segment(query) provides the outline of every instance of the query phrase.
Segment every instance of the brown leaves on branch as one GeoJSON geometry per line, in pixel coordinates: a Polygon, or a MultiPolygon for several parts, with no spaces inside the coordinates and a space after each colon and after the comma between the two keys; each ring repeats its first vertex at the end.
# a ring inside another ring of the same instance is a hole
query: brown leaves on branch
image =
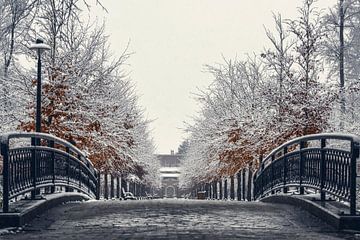
{"type": "MultiPolygon", "coordinates": [[[[84,98],[81,92],[76,92],[76,88],[72,87],[69,80],[60,68],[49,69],[50,74],[48,80],[43,84],[42,91],[42,117],[41,130],[42,132],[51,134],[68,141],[80,149],[88,153],[88,157],[97,169],[106,172],[120,172],[133,173],[139,176],[145,175],[145,169],[127,156],[119,154],[119,149],[123,147],[130,147],[134,146],[134,139],[130,134],[125,141],[120,141],[103,130],[101,118],[107,115],[105,107],[99,106],[95,109],[92,109],[87,106],[84,98]],[[107,145],[104,141],[109,142],[113,142],[113,145],[107,145]],[[91,111],[92,114],[86,114],[91,111]]],[[[29,132],[35,130],[35,111],[34,102],[29,105],[29,121],[22,121],[17,129],[29,132]]],[[[129,121],[124,123],[123,128],[127,130],[134,127],[133,122],[129,121]]],[[[36,86],[36,80],[33,85],[36,86]]]]}

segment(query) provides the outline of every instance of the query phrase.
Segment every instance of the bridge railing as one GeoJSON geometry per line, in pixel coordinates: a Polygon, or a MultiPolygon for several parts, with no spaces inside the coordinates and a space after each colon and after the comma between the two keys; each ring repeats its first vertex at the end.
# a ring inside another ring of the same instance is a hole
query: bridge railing
{"type": "Polygon", "coordinates": [[[205,199],[220,200],[229,200],[248,201],[252,201],[253,179],[253,164],[248,164],[248,165],[239,170],[236,174],[232,175],[218,176],[210,181],[204,181],[192,186],[191,188],[186,190],[187,193],[184,196],[188,198],[192,198],[194,199],[199,198],[198,193],[205,192],[205,199]]]}
{"type": "Polygon", "coordinates": [[[313,189],[319,191],[321,200],[325,201],[325,193],[351,204],[350,205],[350,215],[356,215],[356,207],[359,190],[360,178],[357,168],[359,168],[359,146],[360,140],[359,136],[348,134],[340,134],[333,133],[329,134],[315,134],[297,138],[286,143],[273,150],[260,164],[259,169],[254,175],[253,195],[254,199],[259,199],[267,195],[273,194],[280,190],[286,193],[291,186],[298,190],[300,194],[304,194],[304,189],[313,189]]]}
{"type": "Polygon", "coordinates": [[[112,172],[104,173],[106,172],[99,174],[99,180],[100,182],[99,187],[99,199],[125,199],[124,193],[131,192],[137,199],[141,199],[146,197],[146,193],[150,193],[152,188],[148,185],[128,179],[127,174],[122,174],[118,172],[112,172]]]}
{"type": "Polygon", "coordinates": [[[65,187],[66,190],[74,189],[87,195],[92,198],[98,197],[99,193],[99,174],[92,164],[80,150],[70,143],[54,136],[43,133],[8,133],[1,136],[1,153],[3,160],[3,213],[9,212],[9,202],[19,196],[25,194],[31,193],[31,197],[33,200],[41,188],[49,188],[51,193],[55,193],[55,186],[65,187]]]}

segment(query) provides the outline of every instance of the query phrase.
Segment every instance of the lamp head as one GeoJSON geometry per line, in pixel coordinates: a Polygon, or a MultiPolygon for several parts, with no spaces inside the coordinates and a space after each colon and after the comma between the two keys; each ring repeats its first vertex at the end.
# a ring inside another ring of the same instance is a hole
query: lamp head
{"type": "Polygon", "coordinates": [[[49,45],[45,44],[44,45],[44,41],[40,39],[37,39],[35,43],[36,44],[31,44],[29,48],[29,49],[39,51],[40,53],[46,50],[50,50],[51,49],[49,45]]]}

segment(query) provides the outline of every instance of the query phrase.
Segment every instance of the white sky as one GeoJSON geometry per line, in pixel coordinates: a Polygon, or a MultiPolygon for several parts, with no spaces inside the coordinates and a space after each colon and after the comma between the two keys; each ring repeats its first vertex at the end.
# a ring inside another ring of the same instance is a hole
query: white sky
{"type": "MultiPolygon", "coordinates": [[[[99,16],[100,20],[105,16],[107,33],[115,55],[120,55],[130,40],[130,51],[135,53],[129,60],[131,76],[137,87],[137,91],[140,95],[140,103],[146,110],[146,114],[149,119],[155,119],[151,126],[158,153],[170,153],[171,148],[175,151],[185,136],[182,129],[185,121],[191,121],[190,117],[196,114],[198,107],[191,93],[196,92],[197,87],[206,87],[212,80],[210,75],[203,72],[203,65],[222,62],[222,54],[227,58],[244,57],[246,53],[257,53],[269,45],[264,32],[264,25],[269,28],[273,28],[272,12],[280,12],[284,19],[297,17],[297,7],[301,5],[302,0],[105,0],[104,3],[109,12],[105,14],[97,7],[91,10],[91,15],[95,14],[99,16]]],[[[317,4],[320,8],[327,8],[335,4],[337,0],[319,0],[317,4]]]]}

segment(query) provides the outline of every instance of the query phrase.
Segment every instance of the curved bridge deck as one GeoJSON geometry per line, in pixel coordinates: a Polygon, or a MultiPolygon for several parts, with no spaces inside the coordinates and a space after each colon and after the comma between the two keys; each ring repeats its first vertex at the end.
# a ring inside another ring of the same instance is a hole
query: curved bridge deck
{"type": "Polygon", "coordinates": [[[170,199],[162,200],[122,201],[115,200],[103,201],[91,201],[80,203],[71,203],[54,208],[35,219],[31,223],[15,234],[0,235],[6,239],[103,239],[237,239],[241,238],[256,239],[352,239],[355,235],[344,233],[340,233],[335,229],[307,212],[291,205],[254,202],[219,201],[170,199]]]}

